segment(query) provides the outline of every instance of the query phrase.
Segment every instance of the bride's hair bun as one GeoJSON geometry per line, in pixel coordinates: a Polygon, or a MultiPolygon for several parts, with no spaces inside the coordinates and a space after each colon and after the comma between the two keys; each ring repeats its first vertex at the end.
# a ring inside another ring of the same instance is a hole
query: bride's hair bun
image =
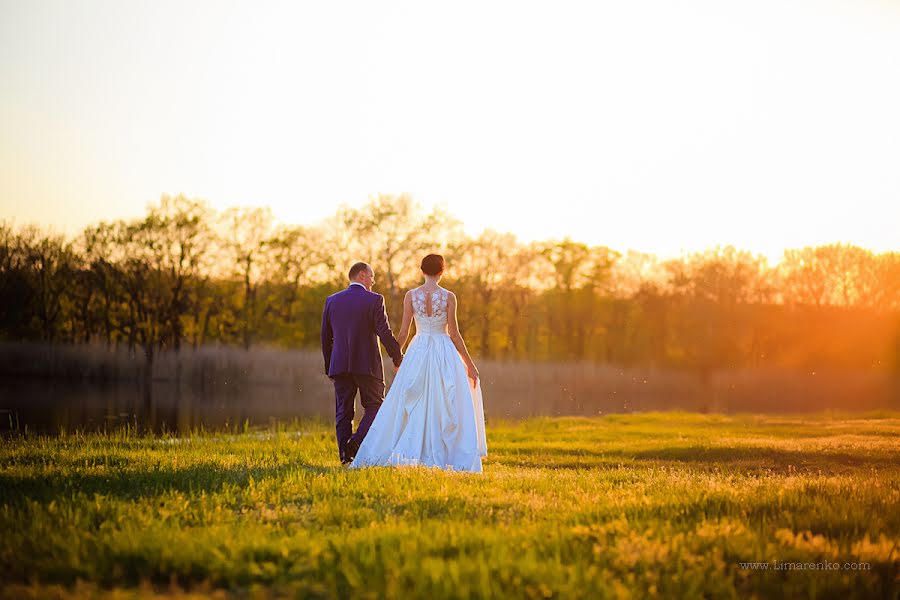
{"type": "Polygon", "coordinates": [[[436,254],[429,254],[422,260],[421,269],[425,275],[434,276],[444,273],[445,263],[443,256],[436,254]]]}

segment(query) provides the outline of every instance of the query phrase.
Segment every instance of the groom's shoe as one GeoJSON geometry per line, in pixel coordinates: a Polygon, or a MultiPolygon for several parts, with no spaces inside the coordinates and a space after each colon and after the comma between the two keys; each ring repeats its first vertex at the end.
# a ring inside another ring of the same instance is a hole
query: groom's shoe
{"type": "Polygon", "coordinates": [[[349,437],[339,445],[339,454],[340,460],[342,465],[346,466],[352,461],[352,457],[348,457],[347,446],[350,439],[349,437]]]}
{"type": "Polygon", "coordinates": [[[360,443],[355,440],[351,437],[345,444],[345,451],[344,464],[348,464],[352,462],[356,455],[360,447],[360,443]]]}

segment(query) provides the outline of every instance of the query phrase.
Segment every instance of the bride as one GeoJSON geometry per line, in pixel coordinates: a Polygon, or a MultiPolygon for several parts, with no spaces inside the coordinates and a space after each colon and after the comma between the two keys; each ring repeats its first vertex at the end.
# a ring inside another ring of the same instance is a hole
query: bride
{"type": "Polygon", "coordinates": [[[478,473],[482,471],[481,458],[487,454],[481,388],[479,374],[468,352],[457,324],[457,300],[454,294],[438,285],[444,270],[445,263],[442,255],[430,254],[423,259],[421,266],[426,281],[423,285],[408,292],[404,299],[404,315],[398,340],[402,349],[408,339],[411,323],[415,318],[416,334],[409,346],[391,387],[356,455],[349,468],[382,465],[418,465],[478,473]]]}

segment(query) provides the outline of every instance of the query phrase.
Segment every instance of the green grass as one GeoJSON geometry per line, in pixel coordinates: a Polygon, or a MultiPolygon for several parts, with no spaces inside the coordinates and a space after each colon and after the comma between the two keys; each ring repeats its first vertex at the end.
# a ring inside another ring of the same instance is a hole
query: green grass
{"type": "Polygon", "coordinates": [[[0,443],[0,597],[136,597],[210,595],[380,598],[569,597],[897,597],[900,566],[900,415],[894,413],[808,417],[704,416],[678,412],[586,418],[542,418],[519,423],[489,423],[489,454],[481,476],[413,468],[349,471],[339,467],[331,428],[324,422],[302,422],[276,430],[154,438],[123,433],[11,438],[0,443]],[[866,570],[751,570],[738,563],[775,560],[785,562],[869,563],[866,570]]]}

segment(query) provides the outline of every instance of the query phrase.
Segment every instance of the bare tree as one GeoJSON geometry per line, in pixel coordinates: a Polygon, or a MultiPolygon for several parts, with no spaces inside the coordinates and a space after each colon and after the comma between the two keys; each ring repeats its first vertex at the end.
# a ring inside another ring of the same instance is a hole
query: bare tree
{"type": "Polygon", "coordinates": [[[256,328],[260,310],[258,294],[260,284],[263,279],[265,269],[269,267],[266,257],[273,231],[274,216],[269,208],[245,207],[227,209],[222,216],[224,231],[223,242],[233,271],[240,279],[243,285],[242,328],[242,340],[245,350],[250,348],[256,328]]]}
{"type": "Polygon", "coordinates": [[[521,275],[523,265],[516,260],[521,258],[519,243],[512,234],[503,234],[490,230],[486,230],[475,238],[465,238],[452,245],[450,250],[454,272],[454,277],[472,296],[466,306],[471,315],[478,315],[479,343],[479,351],[488,358],[494,354],[491,341],[493,331],[492,322],[496,320],[499,313],[495,305],[504,287],[513,283],[515,275],[521,275]]]}
{"type": "Polygon", "coordinates": [[[58,333],[57,326],[62,310],[63,298],[69,283],[73,268],[74,256],[71,250],[71,245],[65,241],[62,235],[44,232],[33,225],[21,231],[21,245],[25,253],[24,264],[35,292],[35,316],[38,320],[42,339],[50,342],[54,341],[58,333]]]}
{"type": "Polygon", "coordinates": [[[21,236],[15,232],[12,225],[0,220],[0,300],[0,336],[16,340],[29,338],[31,334],[31,314],[34,294],[27,275],[26,255],[21,236]]]}
{"type": "Polygon", "coordinates": [[[270,255],[272,263],[272,283],[281,286],[285,293],[280,308],[279,315],[288,325],[295,320],[296,305],[302,290],[317,281],[327,281],[335,266],[327,249],[322,231],[313,228],[298,226],[281,226],[275,232],[270,242],[270,255]]]}
{"type": "Polygon", "coordinates": [[[190,199],[182,195],[172,197],[164,195],[158,205],[149,207],[146,221],[158,238],[153,246],[153,261],[167,289],[165,312],[167,335],[173,349],[179,352],[184,334],[183,316],[190,313],[191,306],[196,300],[197,289],[204,284],[204,269],[212,241],[212,231],[210,226],[211,210],[203,201],[190,199]]]}
{"type": "Polygon", "coordinates": [[[597,326],[596,295],[609,283],[613,265],[618,257],[617,253],[605,247],[592,247],[566,238],[561,241],[547,243],[543,246],[541,254],[551,269],[551,276],[555,287],[547,293],[552,305],[550,312],[550,330],[560,330],[565,354],[574,357],[585,356],[586,340],[589,330],[597,326]]]}
{"type": "Polygon", "coordinates": [[[119,237],[122,225],[102,222],[85,228],[75,242],[86,269],[84,278],[93,293],[85,292],[82,308],[85,313],[82,317],[87,324],[86,328],[93,330],[95,321],[102,330],[102,335],[108,347],[113,344],[117,331],[122,331],[122,326],[120,304],[123,293],[119,285],[120,278],[117,273],[117,261],[123,258],[119,237]]]}

